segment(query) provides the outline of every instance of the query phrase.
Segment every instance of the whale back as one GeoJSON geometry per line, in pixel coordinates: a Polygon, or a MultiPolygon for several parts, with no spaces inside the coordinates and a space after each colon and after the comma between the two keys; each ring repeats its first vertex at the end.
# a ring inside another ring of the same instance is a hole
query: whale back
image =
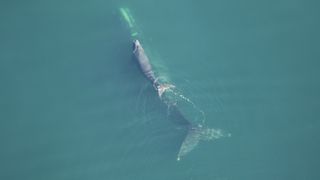
{"type": "Polygon", "coordinates": [[[156,79],[150,63],[149,59],[146,54],[143,48],[138,40],[135,40],[133,43],[133,53],[135,57],[138,62],[141,69],[145,76],[153,83],[155,82],[155,78],[156,79]]]}

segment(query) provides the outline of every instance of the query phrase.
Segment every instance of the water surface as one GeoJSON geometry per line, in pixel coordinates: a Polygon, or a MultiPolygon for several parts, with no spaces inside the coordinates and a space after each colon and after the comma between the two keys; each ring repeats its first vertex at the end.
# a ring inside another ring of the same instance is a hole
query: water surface
{"type": "Polygon", "coordinates": [[[320,88],[319,75],[319,3],[315,1],[287,0],[258,2],[249,0],[237,1],[119,1],[23,1],[14,0],[0,2],[0,108],[0,138],[1,142],[0,159],[0,179],[174,179],[244,179],[319,179],[320,151],[319,123],[320,88]],[[177,162],[176,157],[186,131],[176,123],[167,119],[166,110],[132,58],[130,32],[119,16],[119,7],[129,7],[141,30],[148,49],[152,52],[151,61],[161,64],[164,74],[206,113],[206,126],[214,128],[220,128],[232,133],[232,137],[202,143],[181,161],[177,162]]]}

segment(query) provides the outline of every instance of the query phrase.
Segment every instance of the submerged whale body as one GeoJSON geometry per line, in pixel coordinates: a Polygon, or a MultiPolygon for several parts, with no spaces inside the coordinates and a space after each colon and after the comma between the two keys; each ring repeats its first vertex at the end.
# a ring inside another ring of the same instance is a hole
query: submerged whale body
{"type": "MultiPolygon", "coordinates": [[[[175,98],[168,94],[174,91],[170,90],[175,87],[174,85],[163,83],[158,82],[149,60],[142,46],[138,40],[133,40],[133,53],[139,65],[141,70],[145,76],[153,85],[163,103],[167,105],[176,117],[182,120],[188,129],[187,130],[187,134],[182,143],[179,151],[177,157],[178,162],[182,156],[184,156],[196,147],[200,140],[204,140],[215,139],[219,138],[223,135],[220,130],[211,129],[202,127],[202,125],[192,123],[192,122],[185,118],[183,114],[179,109],[175,100],[175,98]]],[[[177,94],[173,94],[174,97],[177,94]]]]}

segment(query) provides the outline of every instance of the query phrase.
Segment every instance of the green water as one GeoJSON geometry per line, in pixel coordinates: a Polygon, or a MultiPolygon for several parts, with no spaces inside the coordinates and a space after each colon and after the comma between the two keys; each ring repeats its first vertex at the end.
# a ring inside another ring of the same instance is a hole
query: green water
{"type": "Polygon", "coordinates": [[[153,0],[123,1],[98,0],[88,1],[35,1],[12,1],[0,1],[0,143],[0,179],[11,180],[103,179],[148,179],[203,180],[207,179],[226,180],[286,179],[291,180],[315,180],[320,178],[320,137],[318,133],[320,129],[320,83],[319,60],[320,24],[319,2],[309,0],[233,1],[157,1],[153,0]],[[153,53],[150,60],[161,65],[163,76],[169,77],[172,82],[205,113],[207,127],[223,129],[233,135],[229,138],[221,138],[215,141],[203,142],[180,161],[175,161],[186,130],[168,118],[166,107],[161,103],[149,82],[144,78],[132,56],[130,31],[121,18],[118,11],[120,7],[128,7],[134,16],[137,24],[142,31],[146,48],[153,53]]]}

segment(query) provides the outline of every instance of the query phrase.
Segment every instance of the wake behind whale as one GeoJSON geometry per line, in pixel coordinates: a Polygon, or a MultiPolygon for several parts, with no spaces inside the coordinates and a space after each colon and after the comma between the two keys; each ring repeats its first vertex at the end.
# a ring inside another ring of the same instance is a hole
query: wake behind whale
{"type": "Polygon", "coordinates": [[[139,65],[141,70],[145,76],[152,84],[159,97],[163,103],[167,106],[170,114],[175,114],[177,118],[183,121],[186,126],[187,130],[187,134],[182,143],[181,144],[177,157],[178,161],[184,156],[194,149],[198,144],[202,140],[211,140],[226,136],[230,136],[230,134],[225,133],[219,129],[208,128],[204,126],[205,117],[204,112],[197,107],[193,102],[178,91],[174,85],[169,82],[163,80],[159,77],[156,76],[149,59],[137,36],[139,34],[135,28],[134,22],[135,22],[132,16],[127,8],[120,8],[120,12],[124,19],[127,23],[130,28],[131,32],[131,36],[133,39],[133,53],[139,65]],[[197,116],[192,117],[188,116],[189,111],[194,111],[197,116]],[[192,107],[188,110],[183,110],[182,106],[186,104],[192,107]]]}

